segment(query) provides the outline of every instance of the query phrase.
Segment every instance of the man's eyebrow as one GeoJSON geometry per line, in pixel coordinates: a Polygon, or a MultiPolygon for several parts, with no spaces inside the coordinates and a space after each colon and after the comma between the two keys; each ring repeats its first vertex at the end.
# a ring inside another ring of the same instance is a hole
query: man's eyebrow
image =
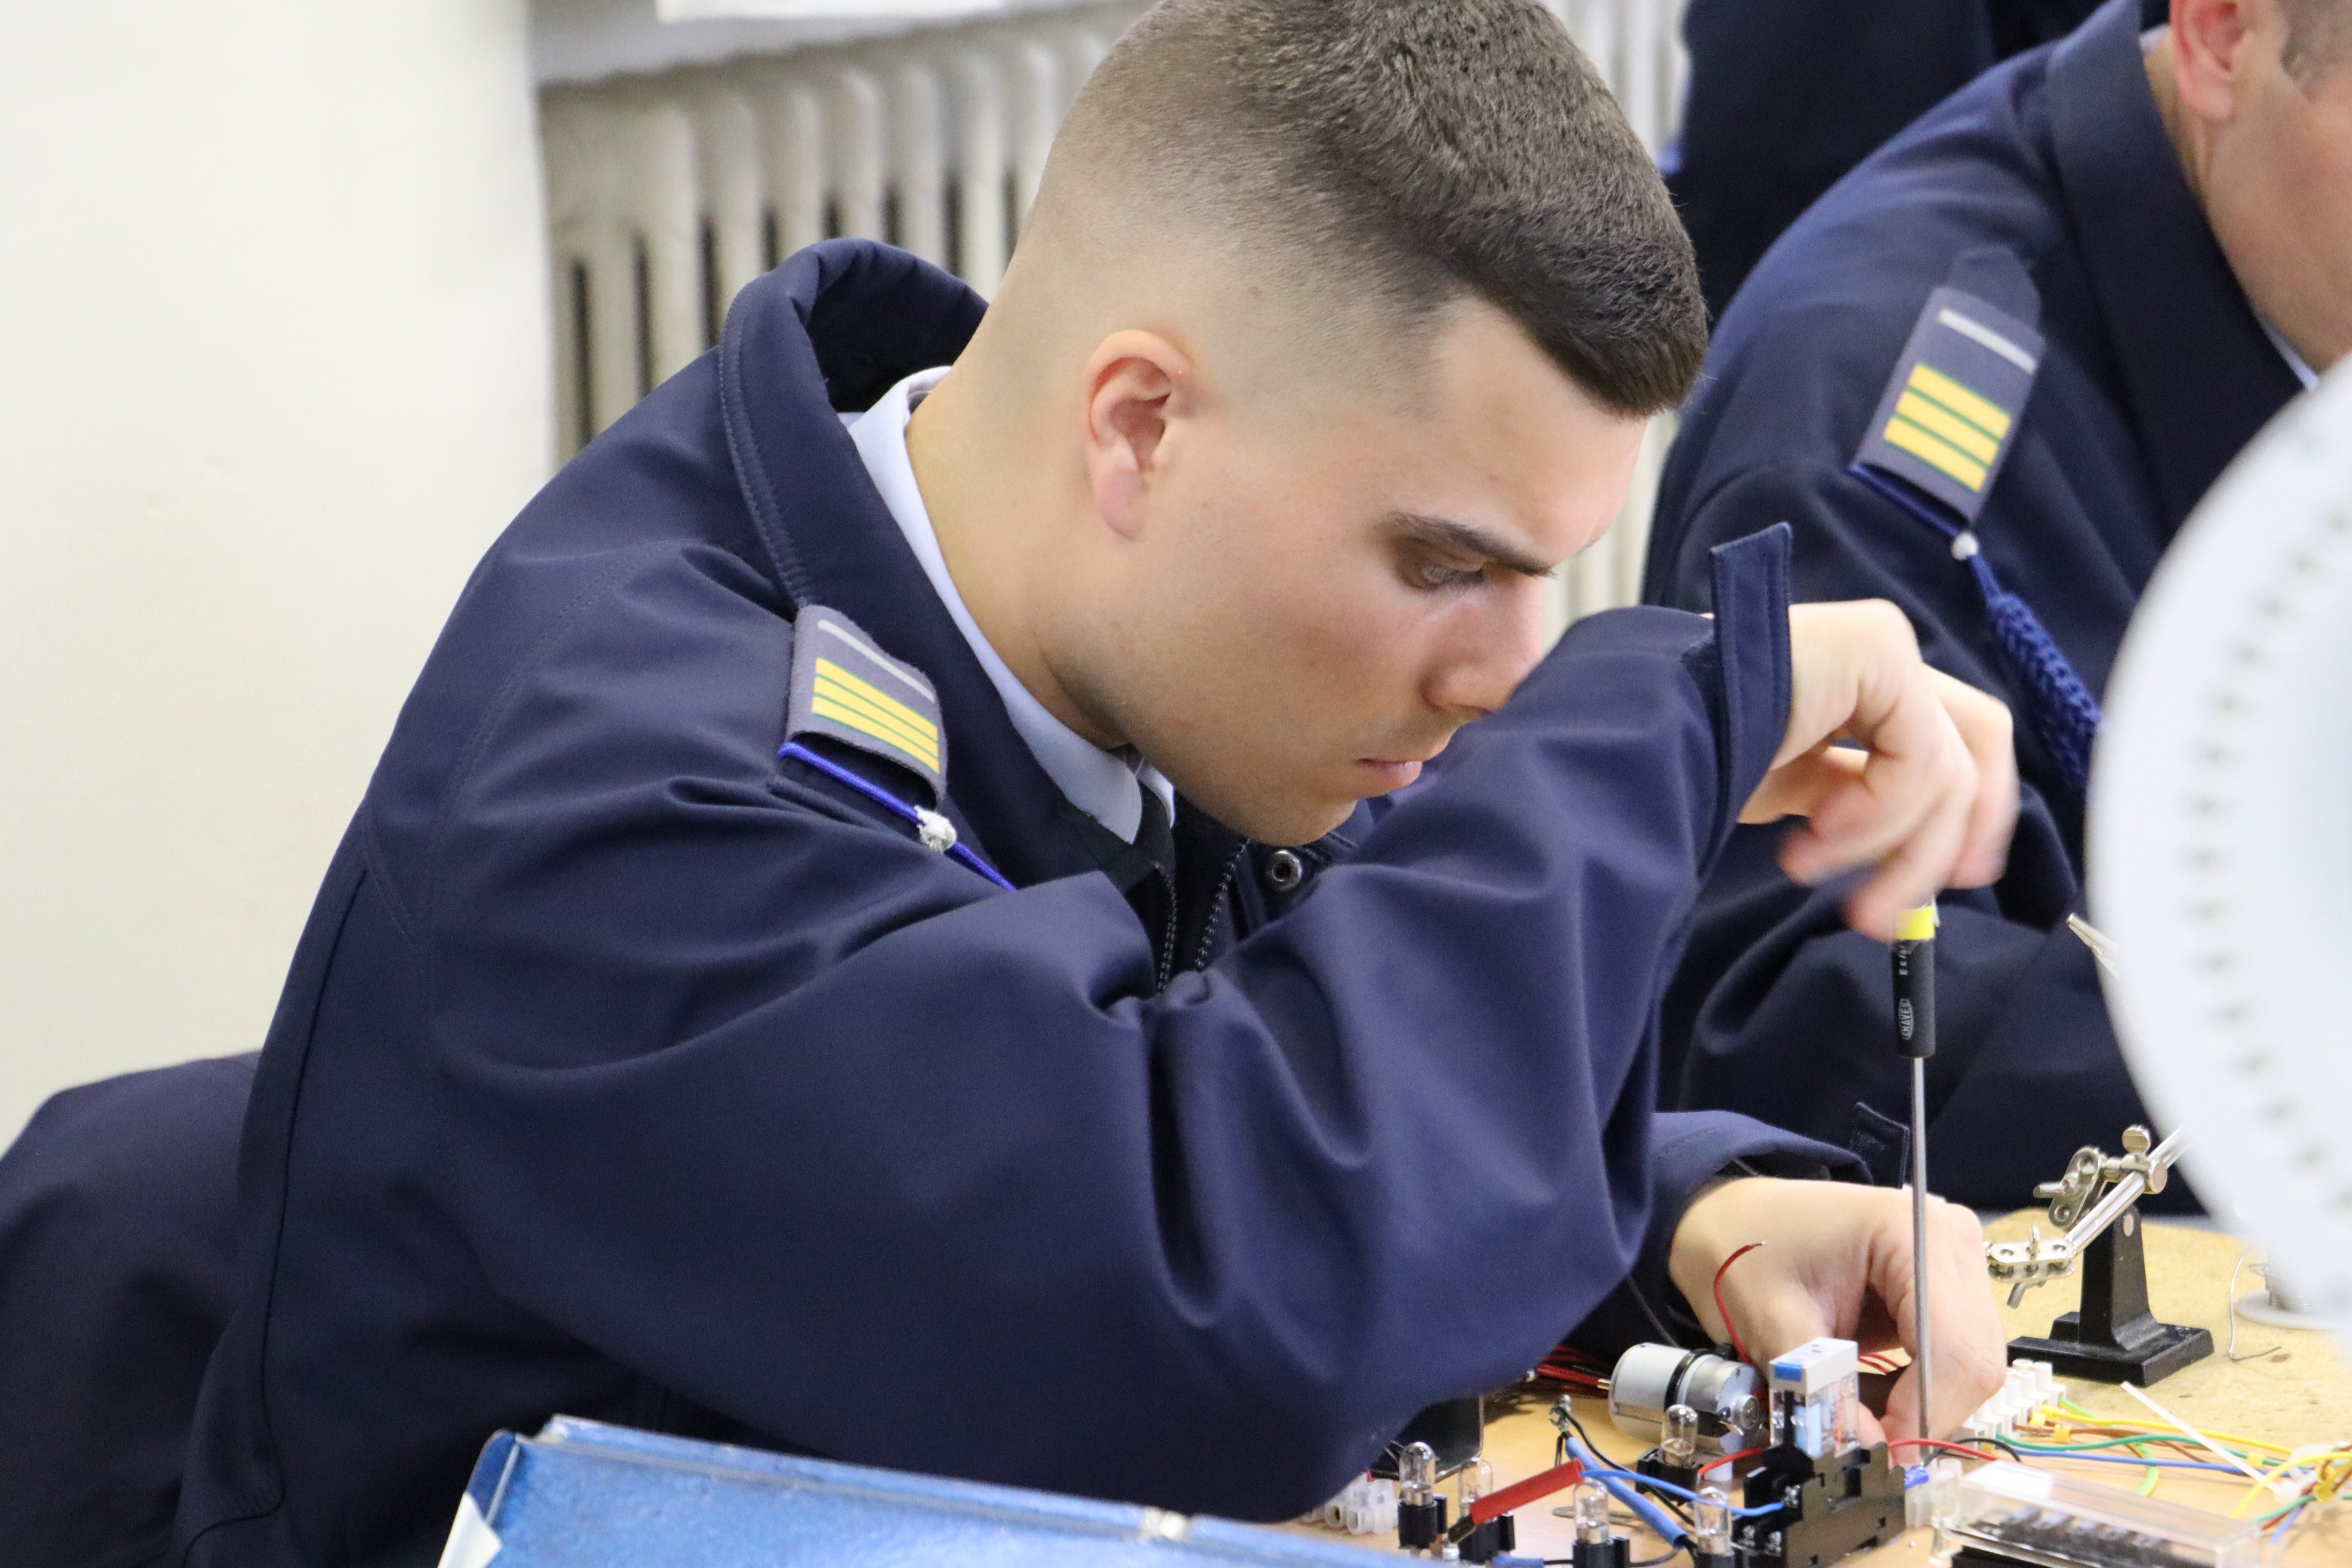
{"type": "Polygon", "coordinates": [[[1531,578],[1550,578],[1556,569],[1488,531],[1448,519],[1411,512],[1395,512],[1391,515],[1391,527],[1406,539],[1437,545],[1464,554],[1475,556],[1512,574],[1531,578]]]}

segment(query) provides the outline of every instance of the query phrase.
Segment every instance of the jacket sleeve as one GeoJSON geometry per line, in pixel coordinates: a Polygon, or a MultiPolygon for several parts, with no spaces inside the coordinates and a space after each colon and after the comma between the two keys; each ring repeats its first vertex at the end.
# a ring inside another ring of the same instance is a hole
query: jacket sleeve
{"type": "MultiPolygon", "coordinates": [[[[422,842],[380,834],[426,971],[448,1155],[439,1189],[499,1292],[672,1389],[786,1441],[846,1458],[1273,1518],[1323,1498],[1431,1401],[1513,1381],[1635,1268],[1695,1180],[1662,1195],[1651,1163],[1709,1173],[1747,1147],[1794,1145],[1733,1117],[1654,1132],[1654,1008],[1701,876],[1785,727],[1785,591],[1778,543],[1727,553],[1717,624],[1666,609],[1629,609],[1575,626],[1505,708],[1463,732],[1444,779],[1395,809],[1287,915],[1156,995],[1150,947],[1109,882],[1096,874],[1007,891],[777,771],[780,691],[746,672],[779,668],[781,624],[716,565],[619,567],[504,685],[422,842]]],[[[503,586],[486,581],[472,613],[495,612],[503,586]]]]}
{"type": "MultiPolygon", "coordinates": [[[[2054,1177],[2083,1142],[2112,1138],[2146,1114],[2124,1068],[2089,953],[2063,923],[2082,900],[2069,841],[2079,841],[2079,809],[2047,797],[2032,781],[2052,775],[2026,723],[2017,725],[2025,796],[2007,872],[1992,889],[1945,894],[1937,944],[1938,1053],[1927,1068],[1937,1191],[1960,1202],[2003,1207],[2031,1201],[2032,1184],[2054,1177]]],[[[1885,948],[1845,927],[1838,905],[1846,887],[1800,888],[1777,868],[1780,826],[1737,828],[1698,902],[1689,950],[1669,992],[1662,1025],[1665,1105],[1733,1108],[1833,1143],[1849,1139],[1859,1103],[1907,1121],[1908,1068],[1896,1055],[1885,948]]],[[[1791,596],[1805,601],[1882,597],[1904,609],[1931,665],[2015,703],[1975,588],[1937,535],[1843,471],[1818,465],[1758,463],[1715,485],[1677,518],[1679,547],[1671,561],[1653,562],[1652,594],[1675,604],[1699,603],[1709,543],[1769,521],[1795,520],[1791,596]]]]}

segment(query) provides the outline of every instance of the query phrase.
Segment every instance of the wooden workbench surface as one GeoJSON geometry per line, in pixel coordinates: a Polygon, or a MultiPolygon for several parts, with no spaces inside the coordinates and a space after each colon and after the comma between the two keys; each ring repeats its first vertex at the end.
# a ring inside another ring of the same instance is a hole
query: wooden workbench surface
{"type": "MultiPolygon", "coordinates": [[[[2352,1372],[2340,1347],[2323,1333],[2240,1323],[2237,1363],[2228,1360],[2227,1289],[2244,1245],[2222,1234],[2159,1223],[2148,1225],[2146,1245],[2152,1307],[2163,1321],[2206,1326],[2214,1335],[2215,1354],[2165,1379],[2151,1392],[2183,1420],[2206,1429],[2287,1445],[2352,1438],[2352,1372]]],[[[1502,1486],[1550,1467],[1555,1434],[1547,1415],[1557,1390],[1530,1385],[1490,1400],[1486,1454],[1502,1486]]],[[[2294,1532],[2286,1556],[2264,1559],[2265,1568],[2340,1568],[2352,1563],[2352,1502],[2294,1532]]],[[[2207,1471],[2165,1470],[2156,1496],[2225,1514],[2238,1502],[2246,1484],[2207,1471]]],[[[1564,1493],[1519,1511],[1517,1556],[1565,1559],[1573,1538],[1568,1521],[1550,1512],[1568,1500],[1564,1493]]],[[[2067,1279],[2032,1290],[2016,1311],[2002,1310],[2011,1335],[2044,1334],[2053,1316],[2076,1305],[2078,1284],[2067,1279]]],[[[1630,1466],[1643,1446],[1614,1430],[1601,1397],[1579,1395],[1575,1406],[1585,1429],[1610,1458],[1630,1466]]],[[[1928,1563],[1928,1531],[1921,1530],[1846,1560],[1854,1568],[1894,1568],[1928,1563]]],[[[2122,1421],[2154,1419],[2116,1387],[2075,1382],[2069,1394],[2088,1411],[2122,1421]]],[[[2039,1463],[2114,1485],[2136,1488],[2147,1473],[2139,1467],[2053,1459],[2039,1463]]],[[[1987,1226],[1992,1239],[2021,1238],[2042,1213],[2034,1209],[1987,1226]]],[[[1633,1530],[1636,1558],[1656,1555],[1663,1546],[1644,1531],[1633,1530]]],[[[2250,1268],[2237,1283],[2241,1296],[2261,1288],[2250,1268]]],[[[1392,1542],[1363,1538],[1363,1544],[1392,1546],[1392,1542]]],[[[1348,1539],[1314,1530],[1324,1542],[1348,1539]]]]}

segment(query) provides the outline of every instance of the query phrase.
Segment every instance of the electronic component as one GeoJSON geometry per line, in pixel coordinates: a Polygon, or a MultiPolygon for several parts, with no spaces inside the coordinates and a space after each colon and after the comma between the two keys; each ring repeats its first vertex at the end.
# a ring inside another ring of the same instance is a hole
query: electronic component
{"type": "Polygon", "coordinates": [[[1513,1550],[1516,1545],[1516,1523],[1508,1513],[1473,1522],[1465,1533],[1461,1528],[1462,1521],[1473,1521],[1476,1504],[1493,1491],[1493,1471],[1489,1462],[1480,1456],[1465,1463],[1458,1472],[1459,1512],[1456,1527],[1448,1536],[1457,1547],[1461,1561],[1482,1564],[1513,1550]]]}
{"type": "Polygon", "coordinates": [[[1435,1453],[1428,1444],[1417,1441],[1404,1445],[1398,1458],[1397,1529],[1400,1547],[1411,1551],[1433,1550],[1444,1536],[1446,1525],[1446,1498],[1437,1490],[1437,1466],[1435,1453]]]}
{"type": "Polygon", "coordinates": [[[1387,1534],[1398,1529],[1398,1491],[1394,1480],[1365,1474],[1355,1479],[1341,1492],[1301,1521],[1355,1535],[1387,1534]]]}
{"type": "Polygon", "coordinates": [[[1736,1568],[1729,1498],[1722,1488],[1712,1483],[1698,1489],[1692,1507],[1693,1529],[1689,1543],[1695,1568],[1736,1568]]]}
{"type": "Polygon", "coordinates": [[[1886,1447],[1857,1447],[1826,1457],[1811,1457],[1791,1445],[1769,1448],[1745,1475],[1745,1499],[1748,1508],[1771,1510],[1737,1517],[1732,1533],[1742,1568],[1822,1568],[1862,1548],[1890,1541],[1906,1528],[1906,1471],[1889,1464],[1886,1447]]]}
{"type": "Polygon", "coordinates": [[[1640,1474],[1688,1489],[1696,1487],[1699,1459],[1699,1419],[1696,1411],[1687,1405],[1676,1404],[1667,1407],[1658,1445],[1640,1458],[1635,1468],[1640,1474]]]}
{"type": "Polygon", "coordinates": [[[1760,1383],[1754,1368],[1728,1358],[1666,1344],[1648,1343],[1633,1346],[1619,1358],[1607,1389],[1612,1424],[1629,1436],[1657,1444],[1664,1436],[1665,1413],[1677,1404],[1691,1408],[1697,1418],[1697,1446],[1706,1458],[1758,1446],[1751,1438],[1766,1426],[1760,1383]]]}
{"type": "Polygon", "coordinates": [[[2007,1461],[1984,1465],[1958,1481],[1953,1518],[1939,1527],[1937,1548],[1944,1554],[1970,1547],[1999,1561],[2032,1564],[2039,1568],[2254,1568],[2259,1557],[2260,1526],[2007,1461]]]}
{"type": "Polygon", "coordinates": [[[1484,1396],[1467,1396],[1440,1402],[1419,1412],[1369,1468],[1375,1477],[1398,1477],[1397,1457],[1404,1447],[1417,1441],[1431,1447],[1438,1478],[1449,1477],[1463,1464],[1485,1449],[1484,1396]]]}
{"type": "Polygon", "coordinates": [[[1789,1445],[1814,1460],[1832,1458],[1860,1447],[1859,1349],[1853,1342],[1824,1338],[1812,1341],[1774,1358],[1767,1368],[1773,1445],[1789,1445]]]}
{"type": "Polygon", "coordinates": [[[1598,1480],[1587,1479],[1577,1486],[1573,1500],[1575,1538],[1570,1561],[1573,1568],[1628,1568],[1631,1554],[1629,1539],[1613,1531],[1611,1520],[1611,1494],[1598,1480]]]}
{"type": "Polygon", "coordinates": [[[1958,1429],[1964,1441],[2014,1436],[2019,1426],[2039,1424],[2044,1407],[2058,1405],[2067,1398],[2067,1384],[2055,1381],[2053,1369],[2048,1362],[2020,1360],[2011,1363],[2003,1389],[1983,1404],[1958,1429]]]}

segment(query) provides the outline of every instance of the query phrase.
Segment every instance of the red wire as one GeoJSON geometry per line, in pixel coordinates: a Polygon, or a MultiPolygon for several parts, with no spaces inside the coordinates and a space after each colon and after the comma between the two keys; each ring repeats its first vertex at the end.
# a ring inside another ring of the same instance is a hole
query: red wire
{"type": "Polygon", "coordinates": [[[1580,1461],[1572,1460],[1473,1501],[1468,1515],[1475,1522],[1482,1524],[1582,1479],[1583,1470],[1580,1461]]]}
{"type": "Polygon", "coordinates": [[[1724,1275],[1731,1266],[1747,1254],[1764,1246],[1764,1242],[1757,1241],[1742,1246],[1727,1258],[1716,1272],[1713,1284],[1715,1300],[1734,1350],[1742,1363],[1748,1363],[1750,1359],[1731,1320],[1724,1302],[1721,1288],[1724,1275]]]}
{"type": "Polygon", "coordinates": [[[1769,1450],[1763,1446],[1731,1454],[1700,1468],[1700,1474],[1704,1475],[1707,1471],[1733,1464],[1739,1459],[1763,1454],[1769,1450]]]}

